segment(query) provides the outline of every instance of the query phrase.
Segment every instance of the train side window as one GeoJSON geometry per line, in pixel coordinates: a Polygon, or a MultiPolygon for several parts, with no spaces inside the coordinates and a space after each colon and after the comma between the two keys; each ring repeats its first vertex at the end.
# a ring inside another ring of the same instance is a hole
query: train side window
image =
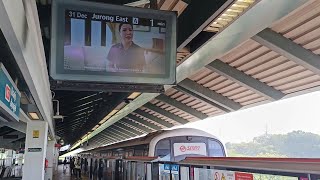
{"type": "Polygon", "coordinates": [[[210,139],[208,140],[209,144],[208,143],[209,151],[209,156],[212,157],[223,157],[225,156],[224,152],[223,147],[219,142],[215,140],[210,139]]]}
{"type": "Polygon", "coordinates": [[[134,156],[143,156],[144,151],[140,149],[135,149],[134,152],[134,156]]]}
{"type": "Polygon", "coordinates": [[[155,151],[155,156],[158,157],[162,157],[160,158],[166,157],[164,158],[170,160],[170,153],[171,155],[170,146],[170,140],[168,139],[163,139],[165,140],[161,140],[156,144],[155,151]]]}

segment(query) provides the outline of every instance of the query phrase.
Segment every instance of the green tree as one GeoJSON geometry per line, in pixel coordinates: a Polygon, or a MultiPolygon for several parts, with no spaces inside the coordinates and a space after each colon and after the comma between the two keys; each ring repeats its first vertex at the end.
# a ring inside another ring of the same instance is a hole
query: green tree
{"type": "Polygon", "coordinates": [[[246,156],[249,157],[284,157],[307,158],[305,157],[312,158],[316,158],[320,157],[320,136],[316,134],[300,131],[294,131],[287,134],[281,135],[277,134],[271,135],[264,135],[254,138],[252,142],[246,143],[227,143],[226,146],[229,156],[233,156],[242,157],[246,156]]]}

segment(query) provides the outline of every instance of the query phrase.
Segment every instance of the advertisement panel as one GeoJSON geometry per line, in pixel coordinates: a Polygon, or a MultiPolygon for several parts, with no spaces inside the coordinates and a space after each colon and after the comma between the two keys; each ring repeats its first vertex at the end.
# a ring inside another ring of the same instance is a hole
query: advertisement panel
{"type": "Polygon", "coordinates": [[[56,0],[53,4],[52,27],[51,61],[50,74],[56,80],[91,82],[153,84],[175,84],[176,56],[176,13],[172,12],[162,11],[124,6],[118,6],[107,4],[101,4],[90,2],[69,0],[71,1],[56,0]]]}
{"type": "Polygon", "coordinates": [[[237,172],[235,172],[235,180],[251,180],[255,179],[253,178],[253,174],[251,173],[237,172]]]}
{"type": "Polygon", "coordinates": [[[214,180],[235,180],[235,172],[230,171],[218,170],[214,170],[213,172],[214,180]]]}
{"type": "Polygon", "coordinates": [[[175,143],[173,144],[174,148],[174,156],[185,155],[190,154],[201,155],[205,156],[207,155],[206,144],[204,143],[175,143]]]}
{"type": "Polygon", "coordinates": [[[21,94],[20,92],[13,81],[2,63],[0,63],[0,104],[1,108],[0,109],[3,114],[4,114],[11,120],[19,121],[20,106],[20,102],[21,94]]]}

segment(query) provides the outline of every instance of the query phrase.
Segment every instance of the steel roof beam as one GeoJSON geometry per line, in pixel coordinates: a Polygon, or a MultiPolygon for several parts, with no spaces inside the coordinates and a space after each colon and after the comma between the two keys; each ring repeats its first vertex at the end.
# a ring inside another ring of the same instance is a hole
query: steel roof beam
{"type": "Polygon", "coordinates": [[[138,114],[153,121],[162,125],[168,128],[173,127],[173,124],[170,123],[164,120],[162,120],[162,119],[152,115],[142,110],[138,109],[133,112],[137,114],[138,114]]]}
{"type": "Polygon", "coordinates": [[[124,123],[132,126],[145,132],[148,133],[152,132],[152,130],[146,127],[136,123],[128,119],[123,118],[125,119],[120,120],[120,123],[124,123]]]}
{"type": "Polygon", "coordinates": [[[131,118],[130,119],[145,125],[155,130],[161,130],[161,127],[158,126],[149,122],[148,121],[143,119],[131,114],[127,115],[127,118],[131,118]]]}
{"type": "Polygon", "coordinates": [[[136,135],[137,136],[144,134],[143,133],[127,126],[123,124],[119,123],[114,123],[116,124],[112,125],[123,129],[127,131],[128,132],[130,132],[136,135]]]}
{"type": "MultiPolygon", "coordinates": [[[[95,126],[117,106],[126,98],[128,97],[129,93],[128,93],[122,92],[124,93],[116,93],[111,96],[105,93],[100,95],[103,99],[103,100],[99,105],[91,114],[88,121],[85,124],[85,128],[79,129],[79,137],[83,136],[85,134],[95,126]]],[[[76,139],[73,141],[76,141],[77,137],[76,139]]]]}
{"type": "Polygon", "coordinates": [[[71,127],[69,126],[80,124],[85,122],[86,118],[87,117],[82,117],[84,118],[80,118],[75,120],[68,120],[64,119],[64,121],[58,124],[56,124],[56,127],[64,127],[62,126],[67,127],[71,127]]]}
{"type": "Polygon", "coordinates": [[[158,96],[155,98],[170,105],[171,106],[175,107],[201,120],[206,118],[209,117],[205,114],[190,107],[176,100],[165,95],[162,94],[158,96]]]}
{"type": "Polygon", "coordinates": [[[121,128],[120,130],[112,127],[113,126],[109,127],[109,130],[119,134],[120,135],[126,138],[130,138],[133,137],[127,134],[122,131],[121,132],[121,128]]]}
{"type": "Polygon", "coordinates": [[[111,143],[112,142],[117,141],[115,139],[111,139],[110,136],[107,137],[103,135],[99,136],[96,137],[99,138],[103,140],[105,142],[111,143]]]}
{"type": "Polygon", "coordinates": [[[144,106],[144,107],[156,112],[173,120],[181,124],[185,124],[189,122],[189,121],[186,120],[180,117],[165,110],[157,106],[150,103],[146,103],[144,106]]]}
{"type": "Polygon", "coordinates": [[[26,136],[25,135],[23,136],[18,138],[18,139],[11,142],[12,143],[22,142],[25,143],[25,140],[26,136]]]}
{"type": "Polygon", "coordinates": [[[209,69],[233,81],[247,88],[256,93],[269,99],[270,100],[278,100],[285,96],[285,94],[280,91],[275,89],[260,81],[229,65],[225,63],[220,60],[217,59],[212,62],[206,66],[209,69]]]}
{"type": "Polygon", "coordinates": [[[26,133],[27,125],[28,124],[20,120],[19,122],[15,121],[5,122],[7,123],[1,122],[0,123],[1,124],[5,126],[9,127],[17,131],[24,133],[26,133]]]}
{"type": "Polygon", "coordinates": [[[105,144],[103,145],[109,144],[114,142],[107,139],[104,139],[103,143],[105,144]]]}
{"type": "Polygon", "coordinates": [[[84,143],[84,147],[86,144],[91,144],[91,147],[93,143],[95,145],[96,142],[97,145],[99,142],[99,145],[103,145],[103,141],[105,140],[100,137],[97,137],[94,139],[93,140],[95,143],[94,143],[88,141],[84,143]]]}
{"type": "Polygon", "coordinates": [[[81,122],[83,122],[87,119],[85,118],[90,119],[89,116],[92,114],[90,113],[88,114],[83,114],[83,116],[75,118],[75,119],[72,117],[65,117],[63,122],[61,121],[55,124],[58,126],[60,126],[64,124],[67,125],[76,123],[81,122]]]}
{"type": "Polygon", "coordinates": [[[81,98],[68,98],[68,100],[64,101],[63,100],[64,104],[61,105],[61,107],[62,109],[68,107],[70,107],[75,108],[80,106],[84,104],[91,103],[96,102],[94,101],[99,101],[103,100],[102,98],[102,94],[100,93],[96,93],[91,95],[89,96],[91,97],[85,98],[88,96],[85,96],[81,98]]]}
{"type": "MultiPolygon", "coordinates": [[[[98,145],[99,146],[103,146],[107,144],[107,141],[106,140],[101,138],[97,138],[96,141],[97,142],[101,143],[98,145]]],[[[92,147],[97,147],[97,145],[98,144],[92,143],[89,142],[89,145],[92,147]]]]}
{"type": "Polygon", "coordinates": [[[98,102],[97,104],[88,105],[80,107],[76,109],[66,109],[60,112],[61,114],[71,116],[71,115],[75,116],[81,113],[84,112],[92,111],[95,107],[99,106],[98,102]],[[72,115],[75,114],[76,114],[76,115],[72,115]]]}
{"type": "Polygon", "coordinates": [[[320,56],[315,54],[309,50],[308,50],[301,46],[290,40],[278,33],[273,31],[269,28],[267,28],[256,35],[252,37],[253,40],[268,48],[293,61],[298,64],[303,66],[308,69],[317,74],[320,75],[320,56]]]}
{"type": "Polygon", "coordinates": [[[179,17],[177,23],[177,27],[181,30],[177,35],[177,42],[178,50],[182,49],[183,48],[194,38],[203,31],[203,29],[211,23],[232,1],[233,0],[204,0],[198,1],[194,0],[189,4],[179,17]]]}
{"type": "Polygon", "coordinates": [[[56,131],[61,130],[69,130],[73,128],[77,128],[81,127],[82,124],[80,123],[75,123],[77,124],[73,124],[66,126],[58,126],[56,127],[56,131]]]}
{"type": "Polygon", "coordinates": [[[90,111],[91,113],[95,108],[99,107],[99,104],[103,101],[99,101],[93,104],[87,104],[83,106],[75,108],[75,109],[70,108],[68,109],[63,109],[62,111],[62,108],[60,112],[62,115],[73,116],[77,116],[78,114],[82,114],[84,112],[86,113],[90,111]]]}
{"type": "Polygon", "coordinates": [[[110,127],[118,131],[126,134],[131,137],[133,137],[138,136],[136,134],[130,131],[125,130],[117,126],[114,125],[110,127]]]}
{"type": "Polygon", "coordinates": [[[107,139],[109,137],[115,140],[116,141],[118,141],[122,139],[122,138],[118,136],[113,134],[114,133],[110,133],[109,131],[107,132],[101,132],[101,134],[105,136],[107,139]]]}
{"type": "Polygon", "coordinates": [[[121,140],[125,137],[124,136],[116,132],[111,129],[107,129],[107,131],[105,133],[109,135],[114,136],[116,139],[121,140]]]}
{"type": "MultiPolygon", "coordinates": [[[[96,144],[100,145],[103,145],[101,142],[96,139],[91,139],[92,142],[93,140],[96,144]]],[[[89,143],[90,145],[90,142],[89,143]]]]}
{"type": "Polygon", "coordinates": [[[16,130],[13,129],[9,127],[4,126],[4,128],[3,126],[0,130],[0,136],[3,136],[16,131],[16,130]]]}
{"type": "Polygon", "coordinates": [[[215,92],[189,79],[184,79],[186,80],[181,81],[178,85],[193,92],[194,93],[215,103],[231,111],[234,111],[240,109],[242,106],[238,103],[221,95],[221,94],[215,92]]]}
{"type": "Polygon", "coordinates": [[[104,132],[100,132],[102,133],[98,133],[100,134],[96,137],[99,137],[99,135],[103,136],[104,138],[108,139],[113,142],[118,141],[118,139],[113,136],[108,134],[104,132]]]}
{"type": "Polygon", "coordinates": [[[99,137],[103,136],[105,139],[109,139],[111,141],[116,141],[116,138],[112,137],[114,136],[109,136],[106,132],[102,132],[97,136],[94,137],[99,137]]]}
{"type": "Polygon", "coordinates": [[[221,110],[222,111],[226,112],[230,112],[230,110],[224,107],[219,105],[220,104],[215,103],[210,100],[199,95],[187,89],[180,86],[177,86],[173,87],[173,88],[179,91],[183,92],[183,93],[198,99],[204,102],[221,110]]]}

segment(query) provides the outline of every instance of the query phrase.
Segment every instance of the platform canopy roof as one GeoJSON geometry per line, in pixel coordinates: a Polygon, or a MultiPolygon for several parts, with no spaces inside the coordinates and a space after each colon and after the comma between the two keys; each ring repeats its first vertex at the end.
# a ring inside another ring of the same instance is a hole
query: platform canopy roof
{"type": "MultiPolygon", "coordinates": [[[[56,133],[68,142],[73,144],[73,149],[88,141],[90,142],[86,149],[107,145],[144,134],[179,125],[184,124],[262,104],[318,90],[320,85],[320,2],[316,0],[292,0],[288,1],[268,0],[178,0],[136,1],[124,0],[120,1],[104,0],[98,2],[135,6],[142,8],[156,8],[164,10],[178,11],[177,54],[177,86],[166,86],[164,94],[131,92],[129,93],[102,91],[89,91],[85,92],[53,90],[61,104],[60,113],[66,116],[63,121],[56,122],[56,133]]],[[[49,30],[50,24],[46,16],[39,16],[46,53],[49,54],[50,38],[49,30]]],[[[50,18],[50,2],[43,0],[38,0],[38,10],[40,15],[47,14],[50,18]]]]}

